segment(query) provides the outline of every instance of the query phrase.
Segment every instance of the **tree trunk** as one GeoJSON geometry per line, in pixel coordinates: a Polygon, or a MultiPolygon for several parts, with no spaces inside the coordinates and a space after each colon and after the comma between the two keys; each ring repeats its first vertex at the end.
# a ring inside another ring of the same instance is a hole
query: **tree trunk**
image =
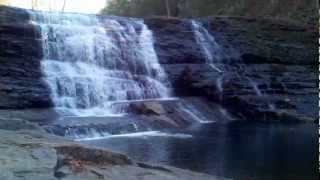
{"type": "Polygon", "coordinates": [[[49,10],[51,13],[52,9],[52,2],[53,1],[49,0],[49,10]]]}
{"type": "Polygon", "coordinates": [[[64,0],[63,3],[62,12],[66,11],[65,10],[66,4],[66,0],[64,0]]]}
{"type": "Polygon", "coordinates": [[[165,0],[166,5],[167,17],[170,18],[171,17],[171,13],[170,8],[169,0],[165,0]]]}
{"type": "Polygon", "coordinates": [[[35,1],[33,0],[31,0],[31,5],[33,11],[35,8],[35,1]]]}

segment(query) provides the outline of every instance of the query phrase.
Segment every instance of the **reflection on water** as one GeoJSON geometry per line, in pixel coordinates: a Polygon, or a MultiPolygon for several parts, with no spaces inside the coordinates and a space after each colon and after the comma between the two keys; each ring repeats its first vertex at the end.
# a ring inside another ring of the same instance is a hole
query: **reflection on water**
{"type": "Polygon", "coordinates": [[[293,125],[239,122],[227,125],[209,124],[197,130],[192,131],[193,138],[182,138],[171,136],[149,136],[114,138],[95,141],[87,141],[87,143],[110,149],[128,154],[132,158],[138,161],[143,161],[151,163],[165,164],[226,177],[242,180],[311,180],[318,179],[317,167],[318,167],[317,129],[317,125],[313,124],[293,124],[293,125]]]}

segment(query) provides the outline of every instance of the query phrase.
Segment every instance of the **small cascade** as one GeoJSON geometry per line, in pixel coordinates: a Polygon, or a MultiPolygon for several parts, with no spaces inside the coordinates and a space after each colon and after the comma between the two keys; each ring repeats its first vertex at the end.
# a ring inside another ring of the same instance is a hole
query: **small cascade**
{"type": "Polygon", "coordinates": [[[151,124],[145,123],[139,118],[135,118],[133,117],[129,119],[125,117],[95,117],[92,119],[88,119],[88,117],[67,117],[67,121],[61,122],[57,122],[55,124],[43,127],[49,133],[61,136],[78,141],[84,141],[99,140],[113,138],[119,138],[142,137],[152,137],[156,136],[167,137],[171,137],[184,138],[184,136],[190,138],[193,136],[185,134],[181,134],[174,132],[163,132],[158,129],[154,129],[151,124]]]}
{"type": "Polygon", "coordinates": [[[32,23],[37,25],[41,28],[43,45],[44,57],[42,64],[43,71],[46,81],[51,89],[53,101],[57,110],[62,114],[66,116],[99,116],[120,115],[127,112],[127,103],[121,106],[118,102],[125,101],[133,101],[151,99],[164,99],[170,97],[170,93],[169,84],[165,73],[158,61],[158,58],[153,46],[153,34],[144,23],[142,20],[129,19],[103,18],[92,15],[71,14],[71,13],[46,12],[40,13],[30,12],[32,19],[32,23]]]}
{"type": "Polygon", "coordinates": [[[250,83],[253,89],[257,96],[262,96],[263,95],[261,91],[258,86],[258,85],[255,81],[250,78],[248,78],[248,80],[250,83]]]}
{"type": "Polygon", "coordinates": [[[204,112],[201,108],[197,107],[201,104],[195,104],[192,102],[187,101],[183,100],[182,99],[178,106],[179,111],[189,117],[186,118],[198,123],[203,124],[215,123],[216,121],[206,115],[207,112],[204,112]]]}
{"type": "MultiPolygon", "coordinates": [[[[259,89],[259,88],[257,83],[252,79],[248,77],[247,78],[252,87],[254,91],[257,96],[262,97],[266,95],[259,89]]],[[[267,105],[269,110],[271,111],[275,111],[277,110],[276,105],[270,102],[269,101],[267,105]]]]}
{"type": "Polygon", "coordinates": [[[217,87],[220,93],[222,93],[224,91],[223,86],[223,76],[222,76],[218,78],[216,83],[217,85],[217,87]]]}
{"type": "Polygon", "coordinates": [[[195,35],[197,43],[200,45],[202,52],[205,56],[206,60],[206,63],[212,68],[218,72],[223,74],[223,69],[222,67],[218,67],[217,64],[223,57],[223,51],[219,44],[217,43],[215,39],[202,24],[203,23],[193,20],[191,21],[192,25],[193,31],[195,35]]]}
{"type": "Polygon", "coordinates": [[[194,34],[197,42],[201,49],[203,54],[204,54],[206,60],[206,64],[208,64],[212,69],[220,74],[216,82],[216,86],[220,94],[223,93],[223,80],[224,72],[226,71],[223,66],[219,65],[222,63],[220,61],[223,59],[224,55],[223,51],[219,44],[216,41],[213,35],[210,34],[207,29],[203,26],[201,22],[193,20],[191,22],[194,34]]]}

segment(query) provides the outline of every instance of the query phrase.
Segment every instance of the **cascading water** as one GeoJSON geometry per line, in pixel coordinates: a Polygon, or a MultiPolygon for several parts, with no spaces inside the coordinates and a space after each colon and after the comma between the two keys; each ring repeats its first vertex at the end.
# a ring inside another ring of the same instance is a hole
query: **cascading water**
{"type": "MultiPolygon", "coordinates": [[[[222,66],[218,67],[217,63],[218,64],[220,64],[222,59],[229,59],[228,55],[226,55],[223,51],[222,47],[217,43],[213,35],[210,34],[208,30],[204,27],[202,23],[198,21],[192,20],[191,22],[193,30],[196,40],[202,51],[206,59],[206,63],[210,65],[213,69],[220,73],[220,74],[216,81],[216,86],[219,93],[223,93],[224,89],[223,87],[223,83],[224,77],[228,75],[231,71],[236,74],[239,78],[240,79],[246,79],[253,90],[257,96],[262,96],[264,95],[259,88],[258,84],[251,78],[250,77],[246,77],[246,73],[245,72],[247,68],[242,65],[240,65],[245,63],[240,63],[240,64],[237,70],[226,70],[228,69],[222,66]],[[243,71],[243,74],[240,75],[237,71],[243,71]]],[[[270,110],[272,110],[276,109],[275,105],[269,103],[268,105],[270,110]]],[[[231,56],[234,56],[238,58],[236,59],[241,59],[237,54],[235,51],[231,56]]]]}
{"type": "Polygon", "coordinates": [[[207,65],[208,64],[214,69],[220,73],[223,73],[223,69],[217,66],[216,63],[218,63],[223,57],[223,51],[219,44],[215,41],[215,39],[202,24],[203,23],[193,20],[191,21],[192,25],[193,31],[195,35],[196,40],[199,45],[200,46],[202,51],[205,56],[206,60],[207,65]]]}
{"type": "Polygon", "coordinates": [[[166,98],[170,97],[170,92],[166,75],[159,63],[153,45],[153,37],[152,33],[142,21],[133,19],[127,20],[112,18],[98,18],[97,16],[87,15],[45,12],[41,13],[37,13],[31,12],[32,16],[32,23],[40,26],[42,34],[44,55],[42,66],[46,81],[51,89],[52,93],[52,98],[55,104],[56,109],[64,115],[92,116],[118,115],[126,112],[126,103],[116,103],[140,100],[166,98]]]}
{"type": "Polygon", "coordinates": [[[203,23],[193,20],[191,22],[193,30],[197,43],[200,47],[206,59],[206,63],[212,68],[219,73],[220,73],[220,77],[218,79],[217,77],[216,86],[218,90],[220,94],[223,92],[223,85],[224,71],[225,71],[223,66],[218,67],[218,64],[225,56],[222,49],[215,39],[202,24],[203,23]]]}

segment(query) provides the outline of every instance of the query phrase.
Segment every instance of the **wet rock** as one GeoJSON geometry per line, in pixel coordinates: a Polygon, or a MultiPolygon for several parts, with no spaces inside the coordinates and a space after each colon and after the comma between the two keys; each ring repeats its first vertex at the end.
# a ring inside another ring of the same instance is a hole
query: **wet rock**
{"type": "Polygon", "coordinates": [[[185,130],[190,127],[194,127],[204,123],[227,123],[236,119],[236,117],[225,107],[207,100],[208,99],[197,97],[187,97],[183,98],[168,100],[161,100],[130,102],[129,105],[131,113],[125,116],[117,117],[65,117],[53,122],[46,123],[43,127],[49,133],[80,141],[82,140],[112,138],[110,137],[119,136],[137,133],[153,132],[157,132],[165,130],[175,132],[185,130]]]}
{"type": "Polygon", "coordinates": [[[101,166],[106,165],[132,165],[133,163],[128,157],[124,155],[106,151],[100,149],[88,148],[80,146],[58,146],[60,147],[56,147],[57,152],[62,158],[63,163],[66,164],[70,163],[73,161],[80,161],[83,163],[99,165],[101,166]]]}
{"type": "Polygon", "coordinates": [[[34,123],[30,123],[30,122],[25,120],[17,119],[9,118],[11,119],[0,118],[0,129],[15,131],[22,130],[33,130],[42,131],[42,128],[36,124],[34,123]]]}
{"type": "MultiPolygon", "coordinates": [[[[166,20],[159,18],[147,19],[146,23],[154,32],[156,39],[155,45],[161,59],[165,59],[162,63],[174,87],[175,93],[179,96],[200,96],[212,101],[221,103],[241,119],[263,119],[271,109],[294,111],[311,119],[317,119],[317,71],[318,48],[317,27],[306,25],[295,24],[285,21],[262,18],[258,19],[239,17],[211,17],[204,19],[198,19],[214,37],[225,53],[222,59],[213,60],[214,65],[222,68],[224,72],[220,73],[205,63],[205,58],[200,49],[193,48],[190,44],[197,44],[196,39],[192,30],[190,20],[166,20]],[[169,40],[174,40],[176,44],[172,44],[169,40]],[[178,32],[185,37],[179,37],[178,32]],[[258,118],[255,114],[262,114],[258,118]],[[170,29],[174,26],[176,30],[170,29]],[[178,57],[177,59],[170,56],[178,57]],[[194,56],[198,58],[190,58],[194,56]]],[[[271,115],[270,119],[280,117],[271,115]]]]}
{"type": "Polygon", "coordinates": [[[165,109],[162,104],[154,101],[155,102],[151,102],[151,101],[149,102],[144,102],[130,103],[129,108],[129,110],[137,114],[150,115],[156,115],[167,114],[166,110],[165,109]]]}
{"type": "Polygon", "coordinates": [[[1,110],[0,108],[0,118],[7,119],[14,119],[14,118],[18,119],[22,119],[26,121],[42,124],[41,125],[57,120],[61,116],[53,109],[11,109],[1,110]]]}
{"type": "MultiPolygon", "coordinates": [[[[295,109],[298,113],[314,119],[317,114],[317,76],[318,40],[317,27],[306,25],[301,25],[279,20],[246,18],[242,17],[211,17],[203,19],[198,19],[214,37],[223,50],[225,55],[215,65],[224,69],[223,73],[219,72],[205,63],[206,58],[197,42],[189,19],[177,19],[149,18],[144,21],[153,32],[155,40],[155,47],[159,60],[167,72],[176,96],[200,96],[212,101],[227,105],[230,110],[241,114],[240,108],[242,104],[251,104],[252,110],[259,112],[261,107],[267,112],[270,106],[280,109],[295,109]],[[232,104],[234,97],[238,97],[242,102],[238,100],[239,104],[232,104]],[[253,103],[248,102],[247,96],[253,103]]],[[[15,8],[0,7],[0,16],[0,109],[49,108],[53,106],[49,88],[43,80],[41,68],[42,51],[39,28],[30,23],[27,11],[15,8]]],[[[138,114],[144,113],[148,115],[152,114],[156,116],[161,115],[163,109],[157,107],[147,108],[133,107],[138,114]]],[[[100,16],[101,22],[106,17],[100,16]]]]}

